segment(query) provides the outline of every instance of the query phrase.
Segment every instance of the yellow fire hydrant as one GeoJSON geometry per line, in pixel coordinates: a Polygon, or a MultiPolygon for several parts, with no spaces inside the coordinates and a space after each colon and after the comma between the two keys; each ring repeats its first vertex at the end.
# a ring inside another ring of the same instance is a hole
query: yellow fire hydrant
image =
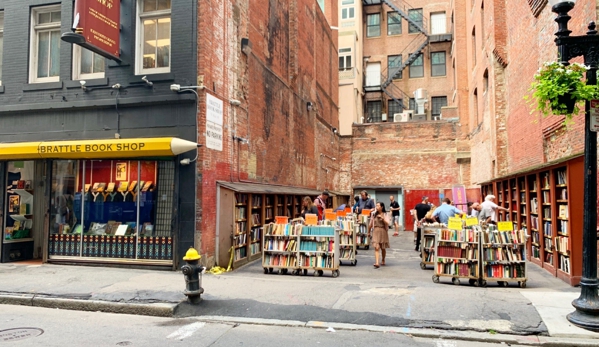
{"type": "Polygon", "coordinates": [[[201,257],[195,248],[190,247],[183,259],[187,263],[180,268],[185,277],[186,287],[184,294],[188,297],[189,303],[196,304],[201,301],[201,294],[205,291],[201,286],[201,278],[206,269],[205,267],[198,264],[201,257]]]}

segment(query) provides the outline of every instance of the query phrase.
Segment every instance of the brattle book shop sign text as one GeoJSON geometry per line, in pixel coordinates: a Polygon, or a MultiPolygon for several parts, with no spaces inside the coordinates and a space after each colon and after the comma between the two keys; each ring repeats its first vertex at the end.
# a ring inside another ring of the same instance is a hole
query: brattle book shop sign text
{"type": "Polygon", "coordinates": [[[120,151],[139,151],[143,150],[146,144],[142,142],[137,143],[133,142],[134,143],[121,143],[99,144],[64,145],[42,145],[38,147],[38,153],[43,154],[70,153],[86,153],[120,151]]]}
{"type": "Polygon", "coordinates": [[[206,94],[206,147],[212,149],[222,151],[223,143],[223,132],[222,128],[223,122],[223,101],[209,94],[206,94]]]}
{"type": "Polygon", "coordinates": [[[119,36],[120,34],[120,0],[75,0],[73,28],[79,33],[83,35],[86,41],[84,46],[89,49],[101,55],[106,56],[106,53],[119,58],[120,48],[119,36]]]}

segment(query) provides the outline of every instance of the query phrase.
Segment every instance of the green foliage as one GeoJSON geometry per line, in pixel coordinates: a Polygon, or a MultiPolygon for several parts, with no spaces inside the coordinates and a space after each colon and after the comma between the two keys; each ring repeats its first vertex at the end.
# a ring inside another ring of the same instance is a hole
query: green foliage
{"type": "Polygon", "coordinates": [[[533,101],[533,107],[545,116],[552,114],[558,115],[562,114],[566,116],[566,122],[570,121],[573,114],[578,114],[580,111],[579,105],[581,101],[590,100],[599,97],[599,90],[597,85],[586,85],[584,79],[584,75],[588,68],[582,64],[576,63],[566,66],[558,62],[547,62],[542,66],[534,77],[535,81],[531,85],[530,90],[536,102],[533,101]],[[570,114],[566,109],[566,105],[558,100],[558,97],[569,94],[576,100],[574,111],[570,114]]]}
{"type": "Polygon", "coordinates": [[[495,335],[493,334],[497,334],[497,332],[495,330],[491,329],[490,328],[489,333],[495,335]]]}

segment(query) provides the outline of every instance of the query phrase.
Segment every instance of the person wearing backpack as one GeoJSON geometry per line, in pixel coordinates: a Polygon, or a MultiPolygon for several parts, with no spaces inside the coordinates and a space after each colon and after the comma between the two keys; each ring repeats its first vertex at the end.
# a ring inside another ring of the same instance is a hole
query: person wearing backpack
{"type": "Polygon", "coordinates": [[[329,196],[329,193],[325,190],[322,194],[315,198],[314,203],[318,210],[318,220],[320,221],[324,219],[324,212],[327,207],[326,203],[329,196]]]}

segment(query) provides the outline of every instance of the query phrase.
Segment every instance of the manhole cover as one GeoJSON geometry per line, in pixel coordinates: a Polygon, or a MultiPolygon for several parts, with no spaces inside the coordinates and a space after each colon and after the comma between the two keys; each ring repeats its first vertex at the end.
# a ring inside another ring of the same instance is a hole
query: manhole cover
{"type": "Polygon", "coordinates": [[[36,328],[14,328],[12,329],[0,330],[0,342],[11,342],[39,336],[45,332],[42,329],[36,328]]]}

